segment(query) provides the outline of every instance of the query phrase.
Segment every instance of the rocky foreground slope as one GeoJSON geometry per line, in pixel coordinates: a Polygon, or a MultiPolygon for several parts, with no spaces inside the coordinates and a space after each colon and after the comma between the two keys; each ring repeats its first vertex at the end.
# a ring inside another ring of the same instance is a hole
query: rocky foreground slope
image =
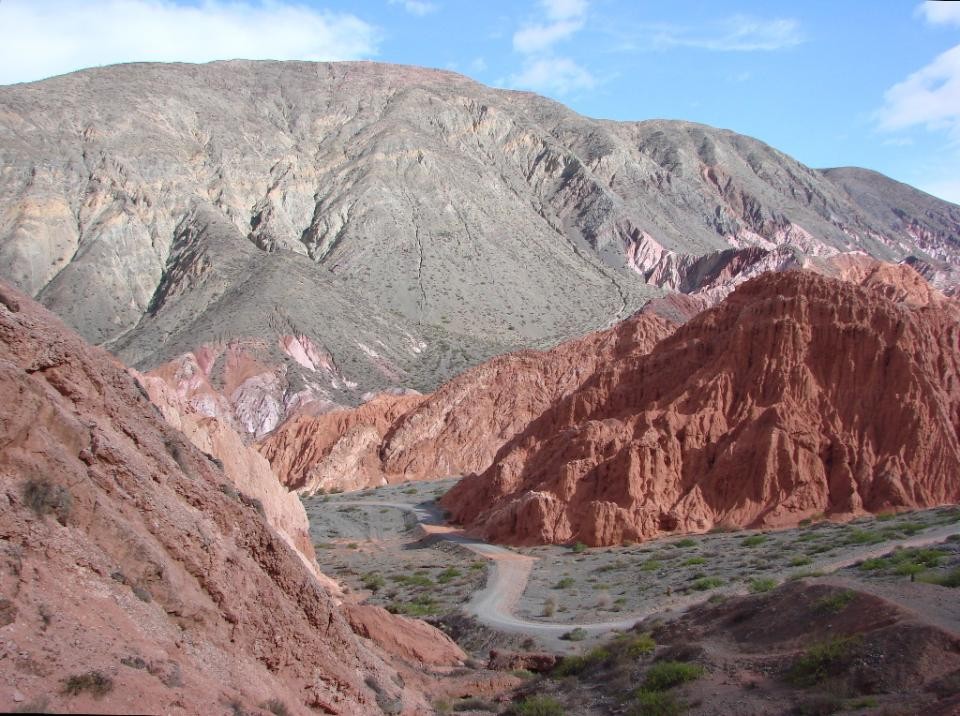
{"type": "Polygon", "coordinates": [[[462,481],[441,500],[454,518],[493,541],[521,544],[578,540],[594,546],[643,539],[670,532],[699,532],[722,526],[782,526],[819,514],[842,515],[960,502],[960,310],[905,267],[879,268],[859,276],[865,287],[803,271],[767,274],[743,284],[718,307],[705,311],[659,343],[651,352],[604,365],[582,386],[544,412],[500,451],[493,466],[462,481]],[[906,274],[900,285],[881,274],[889,270],[906,274]]]}
{"type": "MultiPolygon", "coordinates": [[[[354,405],[368,392],[401,385],[427,391],[491,354],[555,342],[629,316],[659,289],[722,295],[737,278],[839,251],[860,250],[885,260],[913,259],[945,286],[956,282],[948,266],[959,258],[960,208],[862,169],[816,171],[756,140],[728,131],[678,121],[612,122],[589,119],[533,94],[490,89],[453,73],[370,63],[233,62],[200,65],[133,64],[88,70],[35,83],[0,88],[0,275],[37,298],[90,340],[108,346],[130,364],[147,369],[188,352],[211,350],[222,357],[224,346],[237,339],[267,370],[256,390],[265,403],[255,415],[238,408],[237,421],[252,435],[266,434],[306,398],[354,405]]],[[[228,382],[216,360],[210,375],[228,382]]]]}
{"type": "Polygon", "coordinates": [[[351,607],[348,615],[264,518],[264,505],[236,485],[212,457],[201,452],[166,422],[125,368],[104,351],[89,346],[28,297],[4,287],[0,291],[0,391],[5,405],[0,425],[0,661],[0,710],[197,713],[246,712],[357,714],[428,712],[430,675],[420,664],[457,664],[464,656],[446,637],[426,625],[363,607],[351,607]],[[414,638],[404,654],[396,654],[399,634],[414,638]],[[385,650],[353,631],[376,637],[385,650]]]}

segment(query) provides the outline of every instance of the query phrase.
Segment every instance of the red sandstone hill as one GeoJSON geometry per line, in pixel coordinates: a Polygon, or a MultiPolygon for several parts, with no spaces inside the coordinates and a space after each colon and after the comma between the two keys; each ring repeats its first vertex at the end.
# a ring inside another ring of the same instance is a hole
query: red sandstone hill
{"type": "Polygon", "coordinates": [[[258,501],[237,488],[217,464],[167,423],[124,367],[104,351],[89,346],[46,311],[22,294],[0,287],[0,502],[0,709],[130,713],[251,713],[258,707],[279,712],[344,714],[423,713],[430,709],[422,688],[428,675],[418,663],[455,664],[464,657],[458,648],[434,628],[354,605],[347,616],[298,555],[269,524],[258,501]],[[402,661],[389,631],[416,639],[405,647],[415,666],[402,661]],[[354,634],[376,623],[375,643],[354,634]]]}
{"type": "Polygon", "coordinates": [[[382,395],[356,409],[334,411],[318,415],[303,412],[291,418],[258,445],[286,485],[309,492],[336,489],[353,489],[410,479],[426,479],[487,469],[502,446],[521,432],[536,417],[577,388],[602,365],[643,354],[674,329],[671,323],[655,315],[638,315],[611,328],[566,342],[548,351],[523,351],[493,358],[450,381],[428,396],[382,395]]]}
{"type": "Polygon", "coordinates": [[[722,524],[754,527],[788,525],[815,514],[843,515],[960,501],[960,311],[955,303],[912,281],[910,268],[896,267],[881,277],[874,270],[852,271],[863,286],[802,271],[766,274],[742,285],[721,304],[698,315],[645,355],[632,355],[603,366],[578,389],[543,413],[501,450],[491,468],[463,479],[442,501],[454,518],[491,540],[516,544],[582,541],[593,546],[645,539],[667,532],[700,532],[722,524]]]}

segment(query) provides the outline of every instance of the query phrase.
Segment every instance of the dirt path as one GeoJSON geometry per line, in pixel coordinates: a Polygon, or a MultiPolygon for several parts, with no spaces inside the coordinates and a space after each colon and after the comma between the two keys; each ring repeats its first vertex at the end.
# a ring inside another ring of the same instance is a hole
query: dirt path
{"type": "MultiPolygon", "coordinates": [[[[424,534],[460,544],[491,563],[486,586],[474,594],[464,608],[465,612],[474,616],[484,625],[503,632],[528,635],[537,638],[548,648],[561,649],[571,644],[560,637],[574,628],[583,629],[589,639],[610,631],[627,629],[644,618],[668,611],[681,611],[706,600],[707,594],[697,593],[666,597],[650,607],[613,620],[597,622],[557,623],[543,620],[526,619],[515,614],[516,605],[526,589],[535,558],[517,553],[509,549],[468,537],[445,523],[442,511],[431,503],[415,504],[389,501],[357,500],[337,504],[393,508],[412,513],[424,534]]],[[[811,568],[828,573],[853,565],[865,559],[889,553],[894,545],[887,544],[875,550],[848,555],[840,559],[822,559],[810,564],[811,568]]],[[[897,542],[898,547],[920,547],[940,542],[953,534],[960,533],[960,525],[950,525],[930,530],[926,534],[897,542]]],[[[899,596],[896,589],[883,589],[881,596],[897,603],[908,610],[912,608],[909,600],[899,596]]],[[[866,591],[878,592],[858,580],[842,580],[866,591]]],[[[956,628],[945,614],[942,623],[952,630],[956,628]]],[[[726,594],[744,594],[748,590],[744,587],[726,594]]]]}

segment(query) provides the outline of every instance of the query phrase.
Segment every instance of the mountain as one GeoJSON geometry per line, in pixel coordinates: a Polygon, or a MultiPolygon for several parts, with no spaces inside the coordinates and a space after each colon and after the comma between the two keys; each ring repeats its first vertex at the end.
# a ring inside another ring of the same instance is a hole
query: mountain
{"type": "Polygon", "coordinates": [[[412,479],[425,479],[482,471],[489,467],[503,445],[525,430],[531,421],[581,386],[601,365],[644,354],[673,330],[673,325],[657,316],[639,314],[612,327],[561,344],[547,351],[523,351],[495,357],[459,375],[429,395],[380,395],[357,408],[336,410],[314,416],[308,408],[296,413],[257,445],[286,486],[306,492],[358,489],[412,479]]]}
{"type": "Polygon", "coordinates": [[[355,405],[369,392],[400,385],[427,391],[488,356],[518,348],[545,346],[625,318],[662,291],[705,292],[713,303],[748,275],[840,251],[861,251],[885,260],[912,260],[946,286],[957,278],[943,268],[958,263],[958,208],[878,175],[854,170],[813,170],[757,140],[724,130],[678,121],[615,122],[590,119],[534,94],[491,89],[453,73],[378,64],[231,61],[201,65],[131,64],[87,70],[39,82],[0,88],[0,274],[53,310],[84,336],[144,370],[191,351],[209,351],[218,356],[209,370],[214,384],[226,381],[223,362],[232,349],[264,368],[244,395],[268,407],[253,415],[234,415],[245,431],[262,436],[305,401],[355,405]]]}
{"type": "Polygon", "coordinates": [[[588,381],[544,412],[499,451],[491,468],[465,478],[441,500],[455,519],[491,540],[517,544],[581,541],[594,546],[641,540],[672,532],[703,532],[715,527],[785,527],[818,514],[845,516],[958,502],[960,492],[960,307],[936,292],[908,267],[860,264],[844,268],[864,286],[802,270],[766,274],[741,285],[719,305],[699,314],[646,353],[603,365],[588,381]]]}
{"type": "Polygon", "coordinates": [[[5,407],[0,426],[0,494],[4,503],[0,560],[0,626],[3,630],[0,710],[24,712],[147,713],[251,713],[257,710],[295,714],[427,713],[430,708],[426,689],[442,693],[433,666],[458,666],[465,656],[445,635],[427,625],[361,605],[346,607],[316,578],[307,555],[298,554],[271,525],[272,507],[232,483],[230,465],[223,468],[167,423],[132,375],[107,352],[89,345],[26,295],[0,284],[0,391],[5,407]],[[405,638],[407,658],[396,648],[405,638]]]}

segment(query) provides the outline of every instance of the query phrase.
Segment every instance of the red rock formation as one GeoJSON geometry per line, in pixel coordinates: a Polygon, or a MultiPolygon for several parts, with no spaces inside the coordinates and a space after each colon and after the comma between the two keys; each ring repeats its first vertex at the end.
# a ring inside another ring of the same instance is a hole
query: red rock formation
{"type": "Polygon", "coordinates": [[[455,518],[492,540],[517,544],[579,540],[595,546],[649,538],[666,532],[703,532],[720,523],[757,527],[789,525],[818,512],[845,515],[902,507],[920,507],[960,501],[960,312],[954,302],[931,293],[929,301],[901,301],[917,287],[892,289],[882,281],[863,287],[806,272],[769,273],[744,284],[718,306],[699,315],[643,356],[631,356],[604,366],[580,388],[541,415],[499,453],[496,464],[483,473],[468,476],[442,499],[455,518]]]}
{"type": "Polygon", "coordinates": [[[90,347],[37,304],[16,291],[0,287],[0,393],[5,407],[0,422],[0,684],[0,710],[47,707],[56,711],[135,713],[216,713],[254,709],[275,699],[293,713],[370,714],[388,708],[410,714],[428,712],[429,698],[405,684],[397,669],[414,672],[354,635],[340,608],[263,518],[255,500],[234,490],[219,467],[165,422],[126,369],[104,351],[90,347]],[[66,693],[67,679],[86,676],[74,681],[77,694],[66,693]]]}
{"type": "Polygon", "coordinates": [[[258,446],[288,485],[310,491],[325,489],[353,489],[410,479],[426,479],[483,470],[491,464],[499,449],[551,405],[579,387],[600,365],[644,353],[672,330],[672,324],[655,315],[638,315],[611,328],[564,343],[548,351],[523,351],[493,358],[450,381],[429,396],[381,396],[354,410],[336,411],[317,416],[302,414],[290,419],[258,446]]]}

